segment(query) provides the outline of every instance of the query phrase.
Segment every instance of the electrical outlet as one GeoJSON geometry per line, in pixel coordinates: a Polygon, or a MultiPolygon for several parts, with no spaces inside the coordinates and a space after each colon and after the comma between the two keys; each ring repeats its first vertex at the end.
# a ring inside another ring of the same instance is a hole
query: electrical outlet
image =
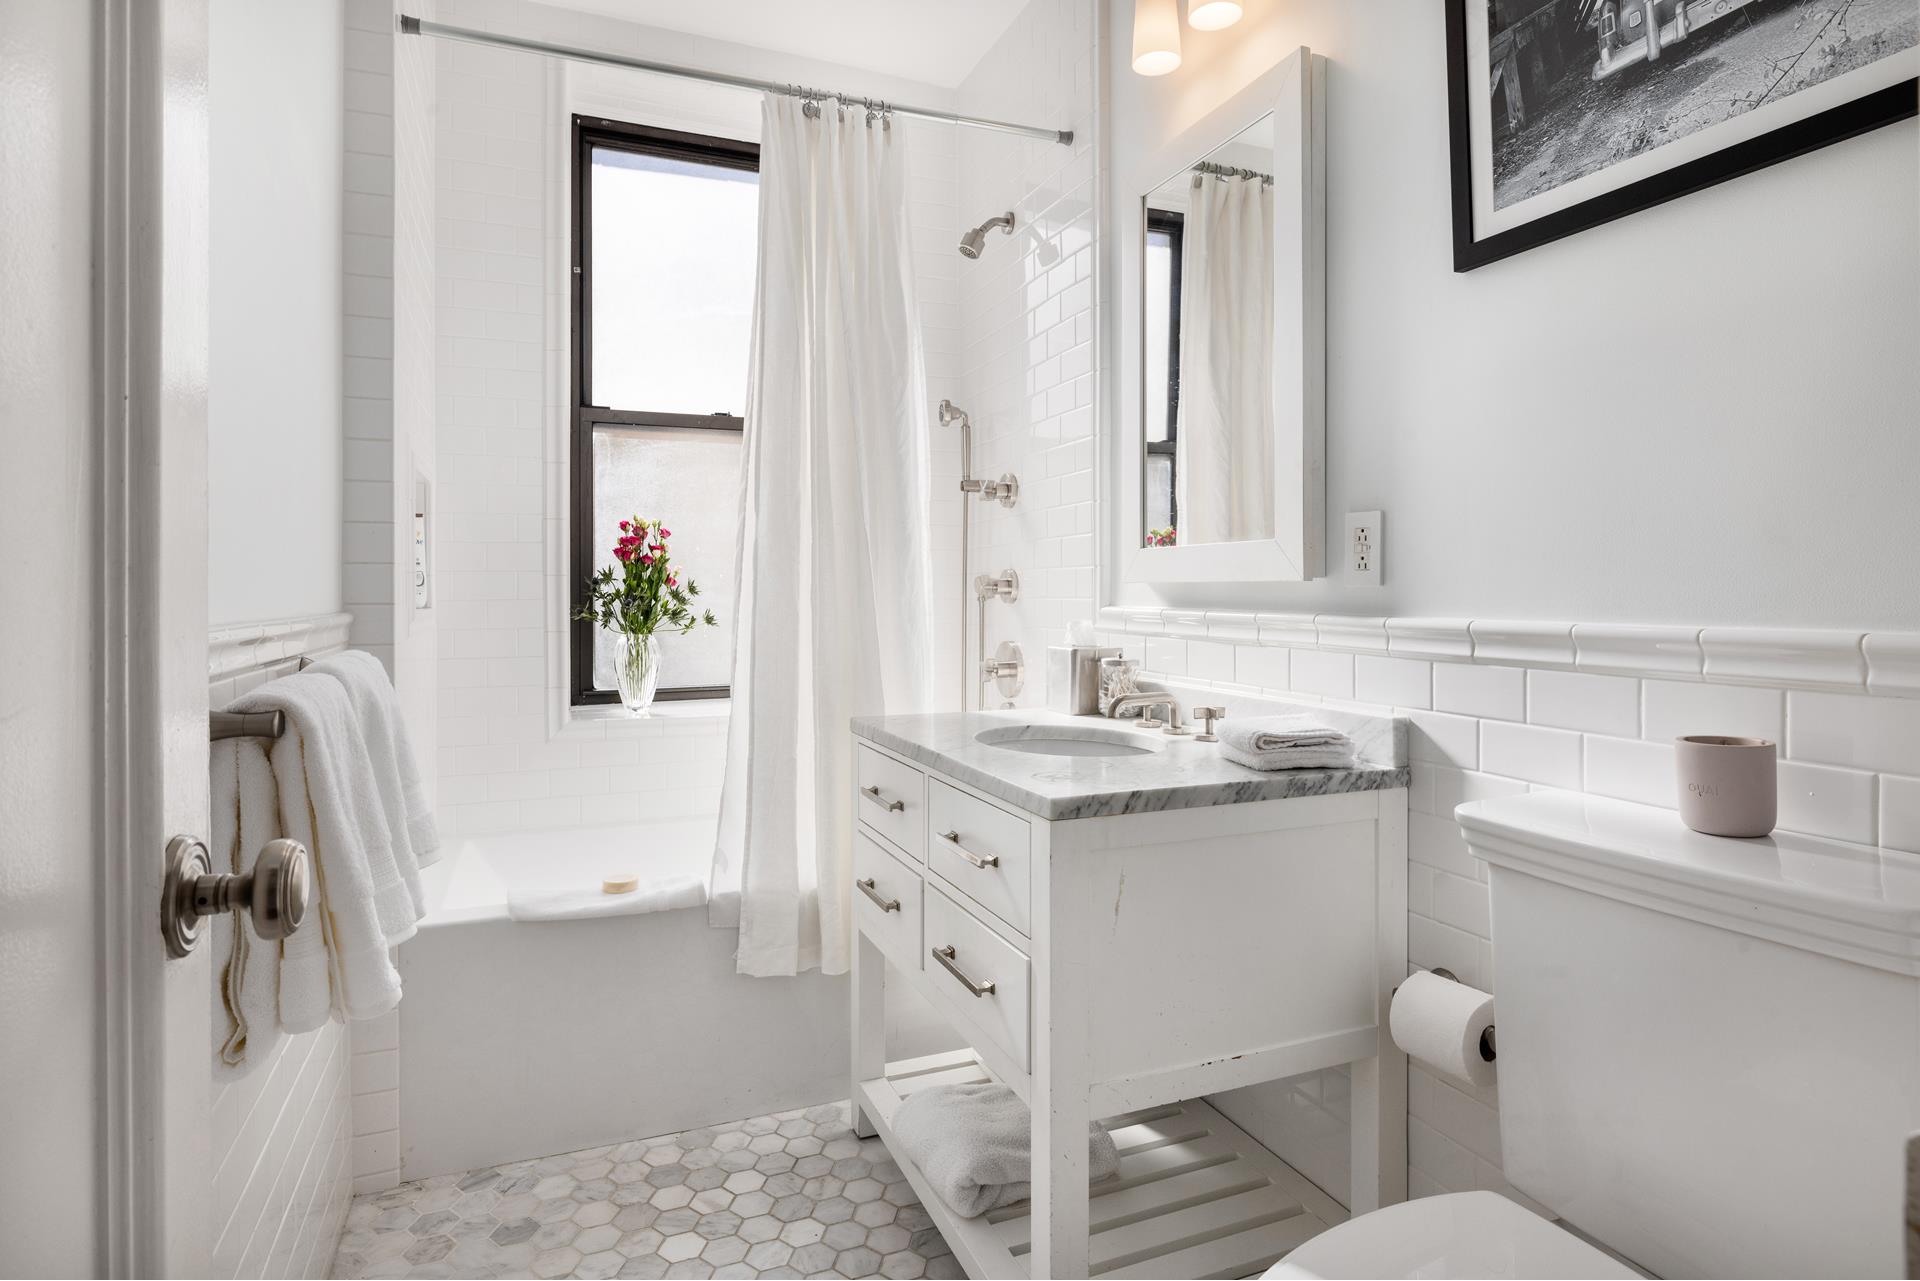
{"type": "Polygon", "coordinates": [[[1350,512],[1347,517],[1347,562],[1350,573],[1367,585],[1380,586],[1382,581],[1383,531],[1382,512],[1350,512]]]}

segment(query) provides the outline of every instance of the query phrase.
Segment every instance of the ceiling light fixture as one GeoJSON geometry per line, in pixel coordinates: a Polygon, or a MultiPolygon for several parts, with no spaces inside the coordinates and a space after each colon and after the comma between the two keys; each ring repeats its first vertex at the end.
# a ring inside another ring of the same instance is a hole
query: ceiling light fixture
{"type": "Polygon", "coordinates": [[[1237,23],[1243,15],[1243,7],[1239,0],[1192,0],[1188,16],[1188,24],[1196,30],[1211,31],[1224,29],[1237,23]]]}
{"type": "Polygon", "coordinates": [[[1181,62],[1178,0],[1135,0],[1132,67],[1136,73],[1145,76],[1161,76],[1176,70],[1181,62]]]}

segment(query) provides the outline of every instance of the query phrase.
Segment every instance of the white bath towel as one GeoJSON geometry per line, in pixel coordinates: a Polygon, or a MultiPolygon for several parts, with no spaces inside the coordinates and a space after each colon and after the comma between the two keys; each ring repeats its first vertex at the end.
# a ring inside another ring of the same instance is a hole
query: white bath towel
{"type": "MultiPolygon", "coordinates": [[[[279,1023],[280,942],[261,940],[231,912],[217,914],[211,924],[212,951],[219,968],[214,1027],[217,1061],[234,1076],[243,1076],[268,1058],[284,1034],[279,1023]]],[[[211,754],[212,813],[210,854],[216,871],[245,875],[264,845],[282,835],[277,792],[265,748],[259,739],[242,738],[214,743],[211,754]]]]}
{"type": "Polygon", "coordinates": [[[1348,768],[1356,762],[1352,740],[1344,733],[1316,722],[1309,716],[1295,715],[1257,718],[1218,728],[1221,756],[1235,763],[1263,771],[1311,768],[1348,768]]]}
{"type": "Polygon", "coordinates": [[[426,908],[418,870],[437,859],[438,837],[392,683],[379,659],[363,651],[348,650],[323,658],[306,670],[336,678],[346,689],[366,746],[392,842],[393,859],[405,894],[404,902],[391,893],[380,902],[382,924],[391,941],[409,937],[426,908]]]}
{"type": "Polygon", "coordinates": [[[270,758],[278,789],[284,834],[306,845],[314,861],[317,900],[307,925],[281,943],[280,1023],[289,1032],[313,1030],[329,1018],[368,1019],[393,1009],[400,999],[400,981],[389,955],[390,940],[381,924],[377,899],[400,885],[380,796],[345,688],[333,677],[304,672],[277,679],[233,701],[231,711],[284,711],[289,721],[286,733],[272,744],[270,758]]]}
{"type": "Polygon", "coordinates": [[[514,921],[557,921],[639,914],[702,906],[707,902],[707,886],[702,879],[688,874],[642,882],[634,891],[608,895],[597,885],[556,889],[516,890],[509,893],[508,914],[514,921]]]}
{"type": "MultiPolygon", "coordinates": [[[[1031,1165],[1030,1110],[1009,1087],[994,1083],[929,1087],[908,1096],[894,1115],[893,1128],[907,1158],[922,1171],[946,1204],[962,1217],[971,1218],[1029,1198],[1031,1165]]],[[[1120,1162],[1112,1137],[1096,1121],[1089,1128],[1090,1182],[1098,1182],[1117,1174],[1120,1162]]]]}

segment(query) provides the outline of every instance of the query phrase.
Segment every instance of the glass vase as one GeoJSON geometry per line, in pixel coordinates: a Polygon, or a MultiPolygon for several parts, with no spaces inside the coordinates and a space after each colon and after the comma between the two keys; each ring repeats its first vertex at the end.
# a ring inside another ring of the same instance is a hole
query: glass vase
{"type": "Polygon", "coordinates": [[[654,699],[658,681],[660,660],[658,643],[651,634],[636,634],[620,633],[617,638],[615,654],[616,681],[623,706],[631,713],[642,713],[648,710],[654,699]]]}

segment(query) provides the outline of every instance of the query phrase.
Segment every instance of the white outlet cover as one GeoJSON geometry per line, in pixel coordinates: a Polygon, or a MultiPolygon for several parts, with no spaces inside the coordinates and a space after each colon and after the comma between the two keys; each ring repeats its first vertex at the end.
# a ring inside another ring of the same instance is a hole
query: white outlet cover
{"type": "Polygon", "coordinates": [[[1382,564],[1384,548],[1383,515],[1378,511],[1349,513],[1346,518],[1346,536],[1342,545],[1346,568],[1350,576],[1365,585],[1376,586],[1382,585],[1382,564]]]}

